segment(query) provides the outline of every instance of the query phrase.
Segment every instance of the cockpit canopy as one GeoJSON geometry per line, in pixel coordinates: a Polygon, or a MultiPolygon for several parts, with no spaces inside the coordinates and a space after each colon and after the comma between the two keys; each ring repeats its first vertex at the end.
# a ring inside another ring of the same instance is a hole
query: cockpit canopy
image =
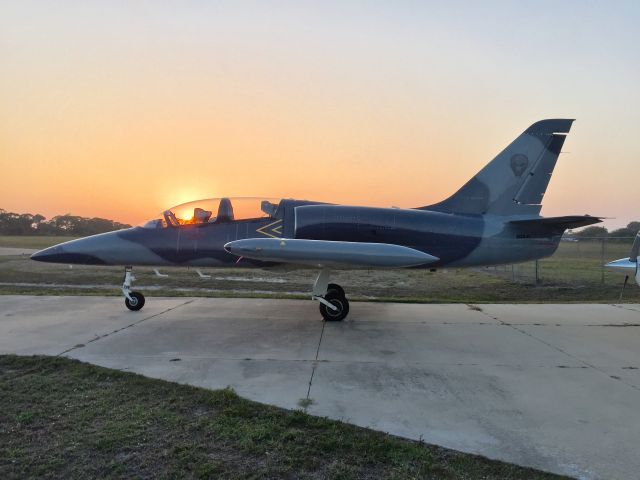
{"type": "Polygon", "coordinates": [[[161,217],[147,222],[142,226],[146,228],[157,228],[178,227],[182,225],[192,225],[214,223],[226,223],[241,220],[275,217],[281,201],[280,199],[266,198],[240,197],[228,198],[224,197],[200,200],[181,204],[166,210],[162,213],[161,217]]]}

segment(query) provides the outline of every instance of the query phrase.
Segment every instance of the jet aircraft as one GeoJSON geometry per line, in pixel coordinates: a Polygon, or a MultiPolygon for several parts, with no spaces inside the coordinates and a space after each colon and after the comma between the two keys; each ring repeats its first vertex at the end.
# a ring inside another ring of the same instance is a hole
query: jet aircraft
{"type": "Polygon", "coordinates": [[[312,289],[312,299],[317,300],[323,319],[331,321],[343,320],[349,312],[349,303],[341,286],[330,282],[331,269],[374,268],[415,268],[470,267],[520,262],[547,257],[554,253],[565,230],[601,222],[601,218],[584,215],[541,217],[542,200],[573,119],[549,119],[536,122],[528,128],[455,193],[439,203],[407,209],[339,205],[305,200],[241,199],[225,198],[197,201],[167,209],[160,217],[140,226],[74,240],[32,254],[32,260],[69,264],[117,265],[126,267],[122,288],[127,308],[139,311],[145,304],[142,293],[131,291],[133,266],[270,267],[286,264],[317,268],[319,272],[312,289]]]}
{"type": "Polygon", "coordinates": [[[638,267],[638,257],[640,249],[640,232],[638,232],[635,238],[628,258],[623,258],[607,263],[605,266],[613,269],[614,270],[625,274],[625,278],[623,288],[623,292],[630,275],[634,277],[638,285],[640,285],[640,270],[638,267]]]}

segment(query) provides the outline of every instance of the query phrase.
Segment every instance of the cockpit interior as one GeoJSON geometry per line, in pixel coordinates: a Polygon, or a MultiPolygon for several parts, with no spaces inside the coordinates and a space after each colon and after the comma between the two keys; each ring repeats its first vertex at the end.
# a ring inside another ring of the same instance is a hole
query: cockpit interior
{"type": "Polygon", "coordinates": [[[245,197],[228,198],[227,197],[199,200],[178,205],[164,211],[161,217],[147,222],[142,226],[146,228],[175,228],[186,225],[211,224],[220,224],[243,220],[275,217],[277,211],[281,201],[280,199],[249,198],[245,197]]]}

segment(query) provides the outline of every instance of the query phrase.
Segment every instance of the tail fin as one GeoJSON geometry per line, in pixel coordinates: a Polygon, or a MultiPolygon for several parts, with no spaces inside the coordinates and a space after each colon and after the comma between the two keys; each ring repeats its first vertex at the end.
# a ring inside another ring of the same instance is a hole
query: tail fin
{"type": "Polygon", "coordinates": [[[539,214],[542,200],[563,144],[572,124],[573,119],[550,119],[536,122],[527,129],[451,197],[439,203],[421,208],[449,213],[514,215],[539,214]]]}

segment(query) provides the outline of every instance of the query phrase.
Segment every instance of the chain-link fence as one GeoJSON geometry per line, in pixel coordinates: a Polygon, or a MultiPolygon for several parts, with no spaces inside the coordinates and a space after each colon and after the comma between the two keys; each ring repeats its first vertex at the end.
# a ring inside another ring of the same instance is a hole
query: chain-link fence
{"type": "Polygon", "coordinates": [[[607,262],[629,256],[634,237],[608,237],[602,238],[590,237],[582,238],[566,238],[562,240],[556,253],[551,257],[536,261],[485,268],[484,271],[509,279],[515,282],[522,282],[538,284],[556,284],[589,285],[598,284],[619,285],[621,277],[619,273],[604,267],[607,262]]]}

